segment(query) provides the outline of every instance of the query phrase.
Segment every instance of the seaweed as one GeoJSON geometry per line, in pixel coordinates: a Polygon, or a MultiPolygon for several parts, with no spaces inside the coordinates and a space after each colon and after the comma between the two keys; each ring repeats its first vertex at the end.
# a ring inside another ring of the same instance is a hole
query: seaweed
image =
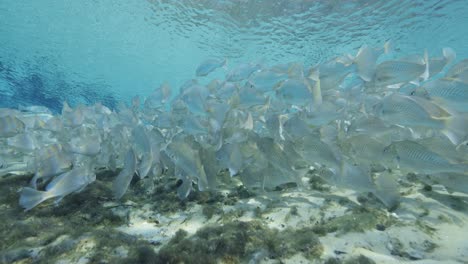
{"type": "Polygon", "coordinates": [[[222,225],[215,225],[204,227],[191,236],[184,231],[178,231],[168,244],[162,247],[158,254],[158,263],[217,263],[221,262],[236,263],[243,263],[254,257],[255,254],[262,250],[268,252],[267,257],[273,259],[280,259],[294,254],[299,252],[309,259],[315,259],[319,258],[323,251],[323,247],[312,229],[305,228],[294,231],[289,229],[281,232],[275,229],[271,229],[258,221],[243,222],[239,221],[235,221],[222,225]]]}

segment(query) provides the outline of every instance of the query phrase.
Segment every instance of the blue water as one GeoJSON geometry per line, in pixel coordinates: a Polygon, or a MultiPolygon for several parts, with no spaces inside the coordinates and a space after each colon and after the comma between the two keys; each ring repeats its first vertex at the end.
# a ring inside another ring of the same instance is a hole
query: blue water
{"type": "MultiPolygon", "coordinates": [[[[33,104],[45,105],[56,111],[60,110],[64,100],[74,105],[81,103],[89,104],[99,101],[110,107],[115,107],[119,101],[129,102],[133,96],[138,95],[144,97],[163,82],[168,82],[174,90],[187,80],[195,77],[195,69],[200,62],[209,57],[226,57],[230,68],[241,62],[258,62],[270,64],[300,61],[309,66],[348,52],[354,54],[361,45],[381,46],[387,39],[394,42],[394,56],[398,56],[399,52],[421,54],[426,47],[431,56],[440,55],[442,47],[450,47],[457,51],[457,58],[468,58],[467,1],[403,0],[386,1],[346,0],[315,1],[309,0],[256,0],[159,0],[137,1],[111,0],[45,0],[37,1],[1,0],[0,5],[0,107],[15,107],[33,104]]],[[[226,70],[220,69],[210,78],[224,76],[226,70]]]]}

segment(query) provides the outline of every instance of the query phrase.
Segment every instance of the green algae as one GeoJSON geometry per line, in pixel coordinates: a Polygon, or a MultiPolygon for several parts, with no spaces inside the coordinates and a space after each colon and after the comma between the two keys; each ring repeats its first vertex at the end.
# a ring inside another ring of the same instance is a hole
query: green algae
{"type": "Polygon", "coordinates": [[[158,263],[242,263],[247,262],[260,252],[267,252],[266,257],[273,259],[279,259],[287,257],[299,252],[309,259],[315,259],[319,258],[323,251],[323,247],[312,229],[286,230],[281,232],[276,229],[271,229],[258,221],[245,222],[235,221],[222,225],[214,225],[205,227],[196,232],[193,236],[189,236],[185,231],[178,231],[168,244],[161,248],[158,254],[158,263]]]}
{"type": "Polygon", "coordinates": [[[331,188],[330,187],[323,178],[317,175],[311,175],[311,176],[309,179],[309,185],[312,190],[316,190],[322,192],[329,192],[331,188]]]}
{"type": "Polygon", "coordinates": [[[420,230],[427,234],[427,235],[432,236],[434,235],[437,230],[438,229],[431,226],[430,225],[423,222],[422,220],[418,219],[415,222],[415,224],[418,228],[420,230]]]}
{"type": "Polygon", "coordinates": [[[356,207],[349,212],[341,216],[329,219],[324,219],[317,223],[313,228],[316,233],[320,235],[324,235],[335,232],[339,235],[351,232],[362,232],[373,229],[378,225],[382,225],[387,227],[392,225],[395,221],[395,220],[388,216],[388,214],[384,211],[379,210],[371,208],[360,207],[356,207]]]}
{"type": "MultiPolygon", "coordinates": [[[[27,212],[23,211],[18,204],[19,195],[16,191],[29,183],[31,175],[27,176],[3,179],[0,188],[3,194],[0,198],[1,206],[5,209],[0,211],[0,256],[0,260],[33,262],[38,263],[52,263],[57,260],[66,259],[76,253],[75,248],[83,234],[90,234],[96,242],[96,254],[101,254],[96,259],[108,259],[105,248],[111,249],[123,243],[122,239],[118,239],[118,232],[114,228],[127,222],[107,208],[103,207],[104,202],[110,200],[112,196],[109,186],[106,182],[96,181],[82,192],[73,194],[66,197],[57,205],[53,205],[53,202],[47,202],[38,206],[27,212]]],[[[134,239],[126,244],[130,248],[134,247],[134,239]]]]}
{"type": "Polygon", "coordinates": [[[346,264],[376,264],[376,262],[362,255],[358,255],[360,256],[353,257],[349,259],[348,259],[343,263],[346,264]]]}

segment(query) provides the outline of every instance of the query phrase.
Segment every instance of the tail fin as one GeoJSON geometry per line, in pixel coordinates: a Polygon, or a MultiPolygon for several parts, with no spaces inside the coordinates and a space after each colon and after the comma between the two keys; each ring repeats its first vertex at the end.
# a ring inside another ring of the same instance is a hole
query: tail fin
{"type": "Polygon", "coordinates": [[[373,189],[373,185],[369,169],[364,167],[350,164],[343,160],[341,163],[339,174],[340,179],[338,181],[339,185],[347,187],[351,187],[358,191],[369,191],[373,189]]]}
{"type": "Polygon", "coordinates": [[[455,60],[456,56],[456,54],[454,50],[448,47],[444,48],[443,47],[442,53],[443,51],[443,56],[446,58],[447,62],[446,64],[448,64],[455,60]]]}
{"type": "Polygon", "coordinates": [[[459,114],[454,114],[453,117],[445,121],[445,128],[442,132],[448,137],[453,144],[458,146],[458,145],[466,140],[467,140],[468,132],[468,118],[459,114]]]}
{"type": "Polygon", "coordinates": [[[388,172],[382,172],[377,178],[375,182],[376,186],[376,190],[373,192],[376,197],[389,209],[395,208],[399,203],[400,198],[399,187],[397,180],[397,176],[388,172]]]}
{"type": "Polygon", "coordinates": [[[47,194],[47,192],[39,191],[29,187],[24,187],[20,192],[20,197],[19,204],[27,211],[33,208],[39,204],[43,202],[49,198],[47,194]]]}

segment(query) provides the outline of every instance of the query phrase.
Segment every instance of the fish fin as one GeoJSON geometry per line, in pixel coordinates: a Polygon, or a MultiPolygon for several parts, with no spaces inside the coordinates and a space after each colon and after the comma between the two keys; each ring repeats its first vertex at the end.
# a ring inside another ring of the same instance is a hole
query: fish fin
{"type": "Polygon", "coordinates": [[[318,81],[320,76],[320,71],[318,67],[316,68],[314,68],[310,69],[308,76],[309,79],[316,81],[318,81]]]}
{"type": "Polygon", "coordinates": [[[429,58],[427,49],[425,49],[424,52],[425,71],[424,72],[421,77],[422,77],[425,82],[429,77],[430,76],[429,71],[429,58]]]}
{"type": "Polygon", "coordinates": [[[395,84],[387,85],[386,87],[390,89],[398,89],[405,83],[399,83],[395,84]]]}
{"type": "Polygon", "coordinates": [[[357,57],[352,56],[351,54],[347,54],[336,58],[336,62],[340,63],[346,66],[349,66],[354,63],[356,59],[360,52],[362,52],[363,49],[368,48],[367,46],[362,46],[360,50],[358,52],[356,56],[357,57]]]}
{"type": "Polygon", "coordinates": [[[351,187],[359,191],[368,191],[373,189],[369,169],[365,168],[351,164],[343,160],[340,164],[338,175],[339,179],[337,181],[338,185],[341,185],[347,187],[351,187]]]}
{"type": "Polygon", "coordinates": [[[400,194],[398,188],[397,178],[395,174],[392,174],[387,172],[379,175],[375,180],[376,190],[373,191],[373,193],[388,209],[392,209],[396,207],[399,203],[400,198],[400,194]]]}
{"type": "Polygon", "coordinates": [[[113,182],[112,187],[114,195],[116,199],[119,199],[124,195],[128,188],[135,172],[130,173],[124,168],[121,172],[113,182]]]}
{"type": "Polygon", "coordinates": [[[136,169],[135,170],[136,156],[134,151],[132,147],[127,153],[125,159],[124,164],[124,168],[120,171],[119,175],[115,178],[112,184],[112,188],[116,199],[120,199],[125,193],[126,192],[135,173],[136,169]]]}
{"type": "Polygon", "coordinates": [[[468,118],[459,114],[455,113],[452,118],[448,118],[447,120],[444,120],[445,124],[445,128],[442,132],[454,145],[458,145],[464,141],[467,140],[468,130],[468,118]]]}
{"type": "Polygon", "coordinates": [[[44,201],[49,198],[48,192],[40,191],[29,187],[25,187],[21,189],[20,193],[20,197],[19,204],[27,211],[33,208],[44,201]]]}
{"type": "Polygon", "coordinates": [[[383,48],[384,46],[384,53],[386,54],[390,53],[393,49],[393,42],[391,40],[387,40],[384,45],[383,48]]]}
{"type": "Polygon", "coordinates": [[[444,57],[446,58],[447,62],[446,64],[448,64],[455,60],[456,56],[456,55],[455,51],[451,48],[447,47],[444,47],[442,51],[444,57]]]}

